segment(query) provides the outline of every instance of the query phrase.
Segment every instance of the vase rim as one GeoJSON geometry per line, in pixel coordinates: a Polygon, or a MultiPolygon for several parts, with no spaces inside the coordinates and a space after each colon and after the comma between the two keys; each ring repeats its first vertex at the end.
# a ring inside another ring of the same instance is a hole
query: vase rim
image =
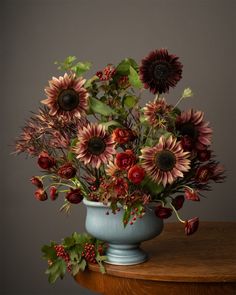
{"type": "MultiPolygon", "coordinates": [[[[91,201],[85,198],[83,200],[84,205],[92,207],[110,208],[110,203],[109,201],[107,205],[104,204],[104,203],[96,201],[91,201]]],[[[147,204],[147,206],[154,207],[158,205],[160,203],[158,202],[149,202],[151,203],[147,204]]],[[[118,207],[122,208],[122,205],[118,204],[118,207]]]]}

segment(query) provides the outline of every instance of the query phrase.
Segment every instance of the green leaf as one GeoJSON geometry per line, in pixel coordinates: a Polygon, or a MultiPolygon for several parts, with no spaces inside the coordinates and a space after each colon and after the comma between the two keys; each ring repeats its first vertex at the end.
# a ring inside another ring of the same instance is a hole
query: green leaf
{"type": "Polygon", "coordinates": [[[82,259],[80,263],[78,264],[79,268],[79,271],[84,271],[87,265],[87,263],[85,259],[82,259]]]}
{"type": "Polygon", "coordinates": [[[80,270],[79,266],[80,265],[76,264],[72,266],[72,275],[75,276],[80,270]]]}
{"type": "Polygon", "coordinates": [[[84,87],[87,88],[91,87],[94,81],[99,80],[99,79],[96,75],[94,76],[90,79],[89,79],[85,82],[84,87]]]}
{"type": "Polygon", "coordinates": [[[116,126],[121,127],[122,126],[119,122],[112,120],[108,122],[104,122],[100,123],[101,125],[105,126],[106,130],[107,129],[112,126],[116,126]]]}
{"type": "Polygon", "coordinates": [[[73,238],[76,244],[78,244],[80,241],[81,235],[76,232],[75,231],[72,235],[73,238]]]}
{"type": "Polygon", "coordinates": [[[130,80],[131,85],[137,88],[142,88],[143,85],[136,70],[131,66],[130,67],[130,72],[128,76],[129,78],[129,82],[130,80]]]}
{"type": "Polygon", "coordinates": [[[149,178],[146,176],[142,182],[141,184],[143,188],[145,188],[150,194],[155,196],[162,192],[164,188],[163,186],[159,184],[154,182],[149,178]]]}
{"type": "Polygon", "coordinates": [[[130,73],[130,66],[134,68],[136,70],[138,70],[138,65],[135,60],[134,60],[130,58],[125,58],[127,59],[122,60],[118,66],[116,68],[116,73],[119,75],[129,75],[130,73]]]}
{"type": "Polygon", "coordinates": [[[124,212],[123,217],[123,221],[124,227],[126,227],[130,219],[131,213],[131,207],[127,207],[125,211],[124,212]]]}
{"type": "Polygon", "coordinates": [[[65,248],[69,248],[75,245],[75,239],[74,241],[73,237],[66,237],[63,242],[63,246],[64,244],[65,248]]]}
{"type": "Polygon", "coordinates": [[[165,138],[167,138],[171,136],[173,134],[167,131],[165,130],[167,129],[163,129],[161,128],[159,129],[158,130],[156,134],[157,135],[157,139],[158,139],[162,136],[165,138]]]}
{"type": "Polygon", "coordinates": [[[70,259],[72,262],[77,261],[79,260],[79,256],[77,251],[75,250],[77,249],[71,249],[73,250],[69,250],[68,252],[70,256],[70,259]]]}
{"type": "Polygon", "coordinates": [[[134,107],[138,101],[138,98],[135,96],[127,95],[129,96],[125,96],[123,100],[123,105],[124,105],[129,108],[130,108],[130,109],[134,107]]]}
{"type": "Polygon", "coordinates": [[[72,67],[71,66],[71,70],[75,72],[77,76],[80,76],[91,68],[92,64],[89,62],[78,62],[77,64],[72,67]]]}
{"type": "Polygon", "coordinates": [[[96,98],[90,97],[90,107],[93,112],[98,113],[105,116],[116,115],[116,112],[111,108],[109,106],[98,100],[96,98]]]}
{"type": "Polygon", "coordinates": [[[107,260],[107,256],[102,255],[104,256],[102,256],[98,253],[97,252],[96,259],[97,263],[99,264],[100,272],[103,274],[107,273],[106,272],[105,268],[103,264],[104,261],[107,260]]]}
{"type": "Polygon", "coordinates": [[[45,273],[50,275],[49,276],[48,279],[49,283],[53,284],[59,277],[62,278],[64,277],[66,270],[66,265],[65,261],[60,259],[61,260],[58,260],[49,267],[45,273]]]}
{"type": "Polygon", "coordinates": [[[44,245],[41,249],[41,250],[43,253],[43,258],[47,259],[48,260],[55,260],[57,257],[56,252],[53,246],[54,245],[48,246],[49,245],[44,245]]]}

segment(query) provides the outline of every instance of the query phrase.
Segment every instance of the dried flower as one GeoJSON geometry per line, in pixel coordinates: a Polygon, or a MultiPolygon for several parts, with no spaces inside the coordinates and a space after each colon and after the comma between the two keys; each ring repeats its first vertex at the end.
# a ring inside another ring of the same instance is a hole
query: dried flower
{"type": "Polygon", "coordinates": [[[39,188],[43,188],[43,184],[40,178],[40,177],[35,176],[30,179],[31,183],[39,188]]]}
{"type": "Polygon", "coordinates": [[[50,197],[52,201],[56,200],[58,196],[58,192],[56,187],[55,186],[51,186],[49,191],[50,197]]]}
{"type": "Polygon", "coordinates": [[[65,164],[58,169],[57,173],[60,177],[65,179],[69,179],[73,178],[76,174],[76,170],[72,165],[71,163],[67,163],[65,164]]]}
{"type": "Polygon", "coordinates": [[[186,187],[185,190],[185,197],[187,200],[196,201],[200,201],[200,199],[196,191],[193,189],[189,187],[186,187]]]}
{"type": "Polygon", "coordinates": [[[198,217],[195,217],[191,219],[185,221],[185,233],[186,235],[190,235],[196,232],[199,226],[199,221],[198,217]]]}
{"type": "Polygon", "coordinates": [[[70,192],[67,193],[66,196],[67,201],[73,204],[76,204],[80,203],[83,199],[83,195],[81,189],[77,188],[78,189],[71,189],[70,192]]]}
{"type": "Polygon", "coordinates": [[[174,211],[170,208],[164,207],[160,205],[155,208],[155,212],[156,216],[160,218],[161,219],[165,219],[169,218],[172,214],[172,211],[174,211]]]}
{"type": "Polygon", "coordinates": [[[48,199],[47,193],[41,188],[39,188],[35,191],[35,195],[34,193],[36,199],[40,201],[44,201],[48,199]]]}
{"type": "Polygon", "coordinates": [[[181,209],[183,206],[185,200],[184,195],[179,195],[177,196],[173,199],[171,203],[177,211],[181,209]]]}
{"type": "Polygon", "coordinates": [[[52,156],[51,158],[48,153],[44,151],[40,153],[38,159],[38,164],[42,169],[47,170],[48,170],[55,166],[55,160],[52,156]]]}

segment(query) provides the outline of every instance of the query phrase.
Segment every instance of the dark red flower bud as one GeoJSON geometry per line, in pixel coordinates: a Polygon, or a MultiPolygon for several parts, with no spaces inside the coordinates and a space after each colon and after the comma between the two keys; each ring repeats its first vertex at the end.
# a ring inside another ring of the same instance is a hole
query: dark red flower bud
{"type": "Polygon", "coordinates": [[[52,201],[56,200],[58,196],[57,188],[55,186],[51,186],[49,191],[50,197],[52,201]]]}
{"type": "Polygon", "coordinates": [[[38,165],[43,169],[48,170],[54,166],[55,165],[55,161],[53,157],[50,157],[48,153],[46,152],[41,152],[38,158],[38,165]]]}
{"type": "Polygon", "coordinates": [[[143,168],[138,165],[135,165],[129,169],[128,174],[128,179],[132,182],[137,185],[141,183],[145,176],[145,172],[143,168]]]}
{"type": "Polygon", "coordinates": [[[190,235],[197,231],[199,225],[199,221],[198,217],[195,217],[186,221],[185,222],[185,233],[186,235],[190,235]]]}
{"type": "Polygon", "coordinates": [[[44,201],[48,199],[47,193],[41,188],[39,188],[35,191],[35,195],[34,193],[36,199],[40,201],[44,201]]]}
{"type": "Polygon", "coordinates": [[[69,202],[73,204],[77,204],[81,202],[83,199],[83,195],[80,189],[79,188],[77,189],[71,189],[71,190],[68,194],[67,192],[66,198],[69,202]]]}
{"type": "Polygon", "coordinates": [[[122,144],[126,143],[131,140],[131,133],[129,129],[116,128],[113,132],[112,135],[113,140],[118,143],[122,144]]]}
{"type": "Polygon", "coordinates": [[[123,170],[127,170],[131,168],[134,164],[136,160],[135,156],[132,151],[133,150],[126,150],[125,152],[119,153],[117,154],[115,159],[115,163],[119,169],[123,170]]]}
{"type": "Polygon", "coordinates": [[[186,135],[187,136],[183,136],[181,139],[181,144],[184,151],[192,151],[192,150],[194,146],[193,140],[188,136],[186,135]]]}
{"type": "Polygon", "coordinates": [[[176,210],[177,210],[181,209],[185,200],[184,195],[180,195],[176,196],[172,201],[172,204],[176,210]]]}
{"type": "Polygon", "coordinates": [[[211,157],[211,151],[209,150],[199,150],[197,154],[199,161],[203,162],[208,161],[211,157]]]}
{"type": "Polygon", "coordinates": [[[40,178],[35,176],[30,179],[31,183],[39,188],[43,188],[43,184],[40,178]]]}
{"type": "Polygon", "coordinates": [[[160,218],[161,219],[165,219],[169,218],[172,214],[172,210],[173,211],[171,208],[167,208],[160,205],[155,208],[155,212],[156,216],[160,218]]]}
{"type": "Polygon", "coordinates": [[[208,182],[212,174],[211,167],[207,165],[203,166],[202,166],[197,169],[195,176],[195,178],[197,182],[206,183],[208,182]]]}
{"type": "Polygon", "coordinates": [[[190,188],[185,188],[185,197],[187,200],[196,201],[200,201],[200,199],[196,191],[190,188]]]}
{"type": "Polygon", "coordinates": [[[57,173],[61,178],[68,179],[73,178],[76,174],[76,170],[72,165],[71,163],[67,163],[65,164],[59,168],[58,172],[57,173]]]}

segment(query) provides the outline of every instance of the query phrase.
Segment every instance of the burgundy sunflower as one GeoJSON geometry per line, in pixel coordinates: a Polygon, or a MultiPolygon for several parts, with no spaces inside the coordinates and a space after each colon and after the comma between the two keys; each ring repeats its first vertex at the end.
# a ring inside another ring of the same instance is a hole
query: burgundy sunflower
{"type": "Polygon", "coordinates": [[[82,78],[76,78],[75,74],[69,76],[66,72],[63,78],[62,75],[58,78],[53,77],[51,81],[49,81],[49,87],[45,87],[45,92],[48,98],[42,101],[41,102],[50,108],[49,114],[53,116],[57,115],[61,115],[66,117],[69,119],[73,117],[80,119],[85,113],[88,107],[88,93],[83,86],[86,80],[82,78]]]}
{"type": "Polygon", "coordinates": [[[190,168],[189,153],[183,151],[182,147],[180,142],[177,142],[177,139],[171,136],[167,139],[163,136],[161,136],[157,145],[153,147],[146,147],[141,150],[142,154],[140,157],[143,159],[142,164],[143,167],[152,180],[161,184],[165,187],[167,183],[171,184],[179,177],[184,177],[183,172],[187,172],[190,168]]]}
{"type": "Polygon", "coordinates": [[[151,125],[154,127],[158,127],[162,128],[165,127],[167,116],[168,112],[171,110],[171,106],[167,104],[164,98],[160,98],[162,99],[156,99],[152,102],[147,103],[145,107],[143,108],[144,110],[144,114],[148,121],[150,125],[151,125]]]}
{"type": "Polygon", "coordinates": [[[115,144],[110,134],[106,132],[105,127],[101,125],[93,124],[89,124],[81,130],[78,135],[78,142],[74,149],[75,153],[77,154],[77,158],[82,161],[85,165],[89,164],[93,167],[98,169],[102,163],[103,164],[107,163],[112,159],[115,152],[115,144]]]}
{"type": "Polygon", "coordinates": [[[190,150],[194,148],[198,150],[206,149],[211,143],[212,131],[212,130],[209,126],[209,122],[205,122],[203,121],[204,113],[200,111],[193,111],[191,108],[189,111],[183,112],[181,114],[177,119],[176,124],[176,128],[180,135],[183,139],[182,142],[186,139],[191,142],[190,143],[190,148],[187,147],[186,150],[190,150]]]}
{"type": "Polygon", "coordinates": [[[155,94],[157,93],[162,94],[160,93],[165,93],[169,91],[169,87],[175,87],[177,83],[182,77],[182,69],[183,65],[179,62],[179,58],[175,55],[169,54],[166,49],[156,50],[151,52],[147,57],[143,59],[140,69],[140,77],[145,87],[150,89],[151,92],[155,94]]]}

